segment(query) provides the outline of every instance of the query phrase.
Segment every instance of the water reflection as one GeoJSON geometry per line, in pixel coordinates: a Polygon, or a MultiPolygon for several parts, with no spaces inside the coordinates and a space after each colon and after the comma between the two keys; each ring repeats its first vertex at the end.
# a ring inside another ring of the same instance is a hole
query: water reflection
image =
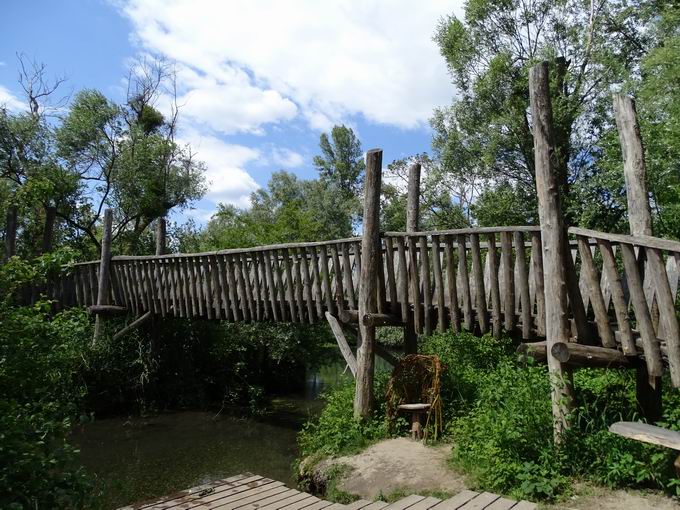
{"type": "Polygon", "coordinates": [[[351,377],[343,363],[336,362],[307,373],[304,395],[279,397],[273,400],[272,412],[260,419],[246,419],[206,412],[175,412],[147,417],[102,419],[87,425],[73,435],[73,440],[81,450],[81,460],[88,470],[96,475],[103,494],[100,508],[115,508],[134,502],[163,495],[211,480],[249,471],[294,485],[292,464],[297,456],[296,435],[305,421],[320,411],[322,404],[318,396],[328,389],[351,377]]]}

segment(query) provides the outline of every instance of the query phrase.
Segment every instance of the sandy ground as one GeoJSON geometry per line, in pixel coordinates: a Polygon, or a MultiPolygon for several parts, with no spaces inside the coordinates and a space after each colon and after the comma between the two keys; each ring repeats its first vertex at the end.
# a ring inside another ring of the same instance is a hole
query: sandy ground
{"type": "Polygon", "coordinates": [[[450,453],[450,445],[443,445],[429,447],[407,438],[398,438],[382,441],[370,447],[357,455],[337,458],[332,462],[349,465],[354,469],[338,487],[344,490],[360,496],[365,499],[374,500],[381,492],[386,495],[399,490],[415,493],[426,491],[442,491],[456,493],[465,488],[463,476],[449,468],[446,461],[450,453]]]}
{"type": "MultiPolygon", "coordinates": [[[[356,455],[332,459],[331,464],[344,464],[353,468],[338,487],[367,500],[375,500],[381,493],[386,496],[397,491],[407,494],[421,494],[425,492],[442,491],[453,495],[468,487],[464,475],[450,468],[447,462],[451,449],[451,445],[441,445],[430,447],[406,438],[384,440],[356,455]]],[[[680,510],[680,504],[669,498],[656,494],[645,494],[638,491],[614,491],[583,484],[576,487],[576,495],[571,497],[568,501],[553,505],[539,505],[542,510],[588,510],[592,509],[611,510],[680,510]]]]}

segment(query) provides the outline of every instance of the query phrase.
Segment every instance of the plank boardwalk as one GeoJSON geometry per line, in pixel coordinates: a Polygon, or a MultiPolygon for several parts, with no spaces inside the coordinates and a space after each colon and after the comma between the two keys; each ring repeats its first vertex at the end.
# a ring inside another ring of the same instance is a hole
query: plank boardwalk
{"type": "Polygon", "coordinates": [[[536,504],[525,501],[518,502],[487,492],[478,493],[474,491],[466,490],[444,501],[437,498],[412,495],[391,503],[361,500],[345,505],[322,500],[309,494],[288,488],[281,482],[248,473],[238,475],[205,484],[154,500],[123,507],[117,510],[206,510],[210,509],[233,510],[432,510],[533,510],[537,508],[536,504]]]}

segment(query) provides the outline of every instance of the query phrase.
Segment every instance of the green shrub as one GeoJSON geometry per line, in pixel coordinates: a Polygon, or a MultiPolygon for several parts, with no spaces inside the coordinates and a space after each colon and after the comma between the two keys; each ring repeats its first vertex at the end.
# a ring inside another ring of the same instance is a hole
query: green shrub
{"type": "Polygon", "coordinates": [[[355,420],[353,414],[353,406],[355,386],[353,381],[344,384],[324,395],[325,406],[318,419],[306,423],[298,436],[301,454],[305,456],[314,454],[324,456],[355,453],[375,441],[388,436],[388,429],[385,417],[386,406],[384,397],[388,375],[384,373],[376,374],[375,396],[379,405],[372,419],[361,421],[355,420]]]}
{"type": "Polygon", "coordinates": [[[445,333],[435,335],[425,338],[420,347],[421,352],[425,354],[438,355],[444,367],[441,388],[441,395],[444,406],[444,419],[449,422],[456,416],[465,415],[478,398],[479,382],[489,371],[494,370],[501,360],[511,359],[514,349],[510,340],[504,337],[500,341],[487,334],[480,338],[466,332],[457,334],[450,331],[445,333]]]}
{"type": "Polygon", "coordinates": [[[559,466],[552,451],[552,419],[547,371],[543,367],[531,366],[519,367],[512,361],[502,360],[496,368],[485,374],[478,373],[477,386],[477,399],[468,414],[453,421],[450,428],[454,440],[453,461],[473,477],[476,483],[484,489],[530,499],[551,499],[564,490],[567,484],[566,478],[559,473],[559,466]]]}
{"type": "Polygon", "coordinates": [[[53,315],[51,303],[40,302],[33,306],[14,306],[11,297],[24,281],[38,278],[51,263],[53,259],[43,258],[31,266],[15,258],[0,269],[0,287],[7,292],[0,304],[0,428],[0,508],[82,508],[87,501],[90,487],[82,470],[78,466],[77,452],[67,444],[66,438],[73,420],[78,419],[85,390],[82,374],[92,336],[89,316],[80,308],[53,315]]]}

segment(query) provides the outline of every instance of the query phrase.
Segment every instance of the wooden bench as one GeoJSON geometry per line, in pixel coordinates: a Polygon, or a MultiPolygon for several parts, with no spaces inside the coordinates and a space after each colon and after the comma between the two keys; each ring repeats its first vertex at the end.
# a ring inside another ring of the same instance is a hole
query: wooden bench
{"type": "MultiPolygon", "coordinates": [[[[643,442],[666,447],[680,452],[680,432],[674,431],[660,427],[639,422],[616,422],[609,427],[609,431],[615,434],[628,438],[643,442]]],[[[676,475],[680,478],[680,454],[673,463],[676,471],[676,475]]]]}

